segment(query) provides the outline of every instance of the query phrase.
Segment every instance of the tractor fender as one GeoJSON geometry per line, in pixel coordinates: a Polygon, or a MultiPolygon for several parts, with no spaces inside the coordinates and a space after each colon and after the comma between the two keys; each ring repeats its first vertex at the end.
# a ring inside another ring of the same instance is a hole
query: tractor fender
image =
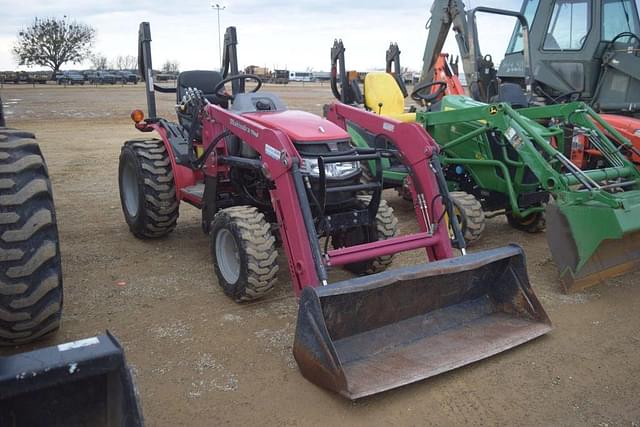
{"type": "Polygon", "coordinates": [[[148,124],[148,127],[152,128],[159,136],[165,147],[168,153],[173,172],[176,189],[176,197],[179,202],[182,198],[181,189],[195,185],[201,172],[195,170],[189,166],[183,164],[183,162],[178,161],[178,156],[177,151],[173,145],[169,140],[169,130],[160,122],[148,124]]]}

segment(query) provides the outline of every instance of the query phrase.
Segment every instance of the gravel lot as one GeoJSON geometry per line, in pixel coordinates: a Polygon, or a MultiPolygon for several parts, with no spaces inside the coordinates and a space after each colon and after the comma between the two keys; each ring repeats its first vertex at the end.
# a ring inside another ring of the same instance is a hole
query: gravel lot
{"type": "MultiPolygon", "coordinates": [[[[111,330],[122,342],[136,378],[147,423],[153,426],[198,425],[536,425],[640,425],[640,273],[632,273],[576,295],[563,295],[558,288],[556,269],[551,261],[544,234],[529,235],[511,229],[502,216],[490,219],[484,238],[471,249],[480,250],[516,241],[526,249],[530,281],[556,327],[549,335],[501,355],[416,384],[351,403],[308,383],[299,373],[291,354],[297,304],[292,292],[285,256],[281,252],[278,288],[265,300],[240,306],[224,296],[213,274],[207,237],[201,233],[198,210],[183,204],[177,229],[168,238],[152,241],[137,240],[129,233],[120,208],[117,179],[118,157],[123,140],[140,136],[128,116],[132,109],[145,107],[143,86],[110,87],[6,86],[0,90],[11,126],[35,131],[46,155],[55,191],[65,278],[65,311],[61,332],[37,346],[55,344],[111,330]]],[[[291,108],[320,113],[323,104],[332,100],[328,85],[266,86],[280,94],[291,108]]],[[[401,222],[401,232],[414,231],[415,222],[411,208],[391,191],[385,194],[401,222]]],[[[159,112],[163,117],[173,117],[173,96],[158,94],[159,112]]],[[[423,261],[422,253],[408,253],[394,258],[394,268],[423,261]]],[[[332,280],[347,277],[344,272],[334,272],[332,280]]]]}

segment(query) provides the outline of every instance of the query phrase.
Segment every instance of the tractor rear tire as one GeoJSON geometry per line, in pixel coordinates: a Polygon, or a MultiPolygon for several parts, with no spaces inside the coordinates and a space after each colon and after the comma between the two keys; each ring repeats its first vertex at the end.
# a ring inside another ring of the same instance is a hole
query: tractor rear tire
{"type": "Polygon", "coordinates": [[[479,240],[486,226],[486,218],[480,202],[471,194],[461,191],[452,191],[450,194],[459,223],[466,243],[469,244],[479,240]]]}
{"type": "Polygon", "coordinates": [[[523,231],[529,233],[536,233],[543,232],[546,228],[546,220],[544,212],[536,212],[524,218],[517,217],[509,213],[506,214],[507,220],[510,226],[518,230],[523,231]]]}
{"type": "Polygon", "coordinates": [[[179,213],[179,203],[176,197],[176,190],[172,168],[169,155],[162,141],[157,139],[128,140],[122,148],[119,163],[119,186],[121,203],[125,219],[132,233],[139,238],[157,238],[165,236],[175,229],[179,213]]]}
{"type": "Polygon", "coordinates": [[[60,325],[63,301],[62,273],[57,225],[51,185],[46,164],[33,134],[15,130],[0,128],[0,345],[14,345],[33,341],[57,330],[60,325]]]}
{"type": "Polygon", "coordinates": [[[211,225],[210,242],[214,268],[218,281],[224,292],[238,302],[251,301],[262,297],[272,289],[277,279],[277,274],[279,267],[277,262],[278,252],[276,248],[276,240],[271,231],[271,226],[257,208],[250,206],[235,206],[221,210],[217,213],[211,225]]]}
{"type": "MultiPolygon", "coordinates": [[[[386,200],[381,199],[376,217],[375,230],[375,236],[371,238],[365,227],[355,228],[346,233],[342,233],[332,236],[332,247],[337,248],[353,246],[359,244],[388,239],[396,236],[398,221],[393,211],[393,208],[388,205],[386,200]]],[[[345,269],[357,275],[367,275],[381,272],[387,269],[392,262],[394,254],[377,257],[373,259],[344,265],[345,269]]],[[[357,197],[366,204],[370,202],[371,196],[361,195],[357,197]]]]}
{"type": "Polygon", "coordinates": [[[397,193],[403,200],[411,202],[413,201],[413,197],[409,188],[408,185],[405,179],[402,186],[398,187],[395,188],[395,189],[397,193]]]}

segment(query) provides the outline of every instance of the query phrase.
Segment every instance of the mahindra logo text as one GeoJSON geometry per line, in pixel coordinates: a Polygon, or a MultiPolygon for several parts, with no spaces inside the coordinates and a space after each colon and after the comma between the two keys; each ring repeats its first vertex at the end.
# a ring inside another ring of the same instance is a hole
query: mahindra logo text
{"type": "Polygon", "coordinates": [[[257,138],[259,135],[259,133],[253,129],[242,123],[234,119],[230,119],[230,125],[231,125],[251,135],[252,136],[257,138]]]}

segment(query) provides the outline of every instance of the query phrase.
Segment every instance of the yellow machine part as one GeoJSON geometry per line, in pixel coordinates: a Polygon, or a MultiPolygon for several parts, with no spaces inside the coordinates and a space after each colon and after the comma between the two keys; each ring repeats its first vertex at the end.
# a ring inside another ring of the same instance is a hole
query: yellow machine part
{"type": "Polygon", "coordinates": [[[416,113],[405,113],[404,97],[397,83],[392,75],[385,72],[371,72],[366,75],[364,83],[364,98],[366,107],[377,114],[395,119],[404,122],[414,122],[416,118],[416,113]]]}

